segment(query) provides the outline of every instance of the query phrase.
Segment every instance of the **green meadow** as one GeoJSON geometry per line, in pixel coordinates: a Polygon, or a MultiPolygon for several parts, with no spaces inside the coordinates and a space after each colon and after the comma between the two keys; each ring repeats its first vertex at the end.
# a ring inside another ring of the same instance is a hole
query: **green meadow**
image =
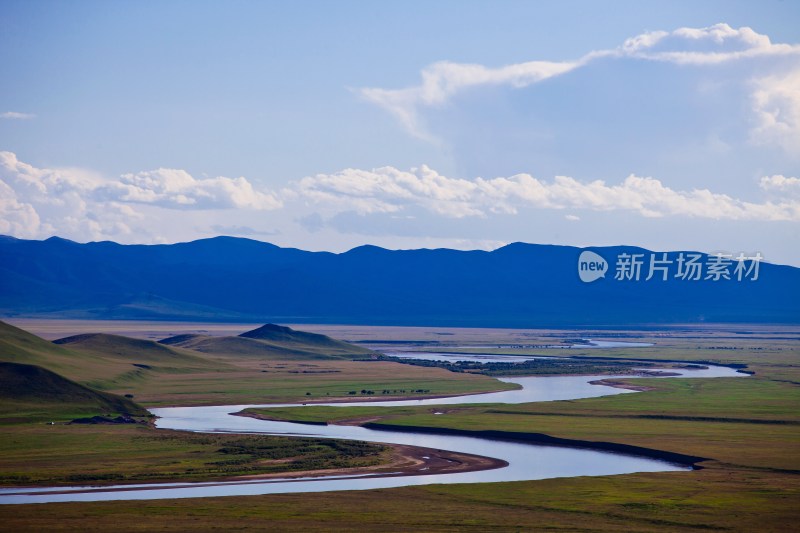
{"type": "MultiPolygon", "coordinates": [[[[299,335],[300,341],[312,340],[305,350],[294,338],[274,341],[252,353],[198,352],[145,340],[105,334],[79,335],[66,342],[52,343],[0,321],[0,485],[155,482],[179,480],[192,481],[220,480],[243,475],[364,467],[388,461],[390,451],[382,445],[266,436],[209,436],[155,429],[146,407],[166,405],[198,405],[312,401],[331,398],[374,398],[360,391],[376,392],[380,396],[412,397],[427,394],[451,395],[506,389],[510,387],[487,376],[462,377],[441,369],[426,369],[380,361],[348,360],[339,356],[309,360],[309,354],[329,345],[336,353],[346,353],[346,343],[299,335]],[[69,424],[73,419],[100,416],[108,420],[121,416],[134,417],[135,424],[69,424]],[[231,455],[232,442],[239,451],[231,455]],[[289,347],[286,352],[279,351],[282,344],[289,347]]],[[[370,351],[354,346],[351,352],[359,357],[370,351]]],[[[243,339],[246,343],[259,344],[257,340],[243,339]]]]}
{"type": "Polygon", "coordinates": [[[465,394],[509,389],[514,387],[483,375],[460,376],[443,369],[432,369],[365,359],[370,352],[357,346],[352,346],[351,358],[344,357],[340,341],[318,342],[301,350],[303,335],[297,340],[280,338],[270,341],[239,337],[223,337],[241,340],[244,344],[257,347],[250,351],[226,352],[226,341],[216,341],[216,350],[201,352],[146,340],[106,334],[81,335],[69,342],[54,344],[13,326],[0,322],[0,361],[39,365],[77,382],[101,391],[129,396],[146,407],[318,401],[341,397],[362,396],[360,390],[370,390],[380,396],[415,397],[423,393],[428,396],[465,394]],[[308,353],[315,353],[327,345],[340,356],[309,359],[308,353]]]}
{"type": "MultiPolygon", "coordinates": [[[[462,431],[506,431],[509,435],[539,433],[562,438],[633,445],[706,458],[695,471],[570,478],[508,483],[421,486],[369,491],[174,500],[0,506],[0,529],[11,531],[52,531],[82,529],[89,531],[208,531],[212,530],[333,531],[789,531],[796,527],[800,505],[800,362],[797,342],[786,341],[784,331],[772,338],[762,332],[736,340],[715,334],[668,337],[655,348],[602,351],[603,356],[625,358],[640,354],[643,358],[745,364],[755,375],[742,378],[679,379],[625,378],[627,383],[650,388],[646,392],[580,400],[510,405],[495,404],[404,408],[306,406],[301,408],[257,409],[261,416],[283,420],[386,424],[399,428],[445,428],[462,431]]],[[[4,423],[1,470],[8,484],[14,465],[29,463],[27,470],[55,483],[68,481],[71,461],[96,465],[96,474],[185,479],[214,478],[223,472],[210,472],[225,446],[209,437],[151,430],[145,426],[49,426],[37,421],[4,423]],[[51,440],[46,433],[54,430],[60,437],[51,440]]],[[[274,381],[274,389],[263,394],[278,398],[343,397],[350,399],[349,390],[402,388],[403,379],[411,387],[440,391],[471,388],[496,382],[485,376],[451,373],[440,380],[441,370],[370,361],[272,361],[251,367],[269,370],[257,378],[274,381]],[[408,372],[424,371],[411,382],[408,372]]],[[[180,395],[197,405],[216,398],[199,384],[191,385],[191,376],[200,379],[204,372],[185,372],[188,394],[159,390],[160,377],[137,389],[134,397],[153,397],[151,405],[164,405],[180,395]]],[[[219,397],[244,398],[253,393],[246,384],[234,380],[220,389],[219,397]]],[[[257,453],[241,453],[243,471],[264,461],[257,453]]],[[[374,454],[350,458],[355,462],[384,460],[379,449],[374,454]]],[[[329,450],[315,451],[330,460],[329,450]]],[[[598,350],[586,350],[588,356],[597,357],[598,350]]]]}
{"type": "Polygon", "coordinates": [[[0,486],[30,485],[60,485],[224,480],[237,476],[371,466],[386,460],[388,449],[380,445],[319,439],[245,435],[209,435],[156,429],[134,425],[23,425],[2,425],[4,437],[0,441],[0,486]]]}

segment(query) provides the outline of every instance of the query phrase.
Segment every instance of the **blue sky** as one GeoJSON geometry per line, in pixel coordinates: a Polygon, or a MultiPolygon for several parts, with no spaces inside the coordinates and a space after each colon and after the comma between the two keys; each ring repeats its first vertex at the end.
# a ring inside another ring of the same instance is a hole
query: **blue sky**
{"type": "Polygon", "coordinates": [[[490,249],[514,241],[579,245],[635,244],[649,248],[762,253],[770,261],[800,265],[800,3],[794,2],[196,2],[7,2],[0,3],[0,57],[5,73],[0,89],[0,232],[26,238],[66,237],[81,241],[108,239],[128,243],[176,242],[228,233],[301,248],[340,251],[366,242],[392,248],[441,247],[490,249]]]}

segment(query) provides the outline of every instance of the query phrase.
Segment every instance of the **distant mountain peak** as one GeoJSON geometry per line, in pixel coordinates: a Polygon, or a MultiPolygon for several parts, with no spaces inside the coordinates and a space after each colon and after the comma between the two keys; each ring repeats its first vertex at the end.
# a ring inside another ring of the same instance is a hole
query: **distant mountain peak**
{"type": "Polygon", "coordinates": [[[273,247],[277,248],[279,246],[266,241],[262,241],[245,237],[241,237],[225,235],[220,235],[212,237],[195,240],[190,242],[225,242],[248,243],[256,243],[259,245],[264,245],[269,247],[273,247]]]}
{"type": "Polygon", "coordinates": [[[240,337],[255,338],[262,338],[266,336],[270,337],[277,333],[278,334],[287,334],[298,333],[290,327],[282,326],[276,324],[268,323],[258,328],[243,333],[239,335],[240,337]]]}
{"type": "Polygon", "coordinates": [[[358,246],[349,250],[344,254],[370,254],[390,252],[393,251],[374,245],[367,244],[358,246]]]}
{"type": "Polygon", "coordinates": [[[52,236],[44,241],[45,242],[51,243],[72,244],[79,244],[76,242],[71,240],[56,236],[52,236]]]}

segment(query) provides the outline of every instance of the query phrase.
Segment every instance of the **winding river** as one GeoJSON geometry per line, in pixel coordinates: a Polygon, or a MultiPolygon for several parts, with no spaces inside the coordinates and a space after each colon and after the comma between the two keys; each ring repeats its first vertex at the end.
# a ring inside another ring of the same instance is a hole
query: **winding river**
{"type": "MultiPolygon", "coordinates": [[[[689,470],[686,466],[652,458],[586,449],[493,440],[467,436],[423,434],[334,425],[322,426],[261,420],[230,415],[249,407],[276,407],[296,404],[201,406],[151,409],[159,418],[157,427],[202,432],[257,433],[334,438],[409,445],[488,456],[507,461],[508,467],[472,472],[388,477],[369,475],[284,479],[270,479],[217,482],[144,484],[95,487],[9,488],[0,489],[0,504],[183,498],[371,489],[440,483],[475,483],[532,480],[560,477],[613,475],[626,473],[689,470]]],[[[435,399],[376,402],[368,404],[389,406],[502,403],[523,403],[585,398],[635,392],[630,390],[590,384],[594,380],[631,376],[557,376],[541,377],[502,378],[502,381],[519,384],[521,389],[501,392],[435,399]]],[[[726,367],[710,366],[704,369],[679,371],[683,377],[739,377],[747,375],[726,367]]],[[[361,402],[314,404],[317,405],[348,406],[365,404],[361,402]]]]}

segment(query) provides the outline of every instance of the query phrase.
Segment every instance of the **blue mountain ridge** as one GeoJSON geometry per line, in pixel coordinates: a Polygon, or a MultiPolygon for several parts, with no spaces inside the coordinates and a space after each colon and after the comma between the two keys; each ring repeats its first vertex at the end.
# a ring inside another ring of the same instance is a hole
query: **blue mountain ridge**
{"type": "MultiPolygon", "coordinates": [[[[800,323],[800,268],[760,262],[758,280],[751,275],[737,282],[734,262],[729,269],[730,280],[687,280],[676,278],[678,250],[668,253],[670,271],[666,282],[659,273],[646,282],[651,251],[627,246],[578,248],[567,246],[513,243],[493,251],[463,251],[447,249],[389,250],[369,245],[338,253],[305,251],[242,238],[219,237],[169,245],[122,245],[108,241],[82,244],[56,237],[41,241],[0,237],[0,315],[104,319],[194,320],[461,326],[534,327],[669,324],[702,322],[800,323]],[[578,276],[578,258],[583,250],[592,250],[606,260],[606,276],[586,284],[578,276]],[[620,254],[641,254],[642,269],[639,281],[614,279],[620,254]]],[[[714,258],[701,255],[704,266],[714,258]]]]}

